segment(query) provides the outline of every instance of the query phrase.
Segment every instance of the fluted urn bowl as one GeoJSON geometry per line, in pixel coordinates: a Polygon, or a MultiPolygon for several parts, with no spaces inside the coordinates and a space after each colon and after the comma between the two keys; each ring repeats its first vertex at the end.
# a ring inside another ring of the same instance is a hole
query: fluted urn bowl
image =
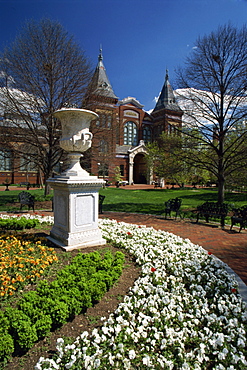
{"type": "Polygon", "coordinates": [[[61,148],[68,152],[83,152],[91,147],[92,139],[92,134],[89,130],[91,121],[97,118],[98,116],[96,113],[88,110],[75,108],[63,108],[54,112],[54,116],[61,121],[62,129],[62,136],[60,140],[60,144],[61,148]]]}
{"type": "Polygon", "coordinates": [[[87,150],[91,147],[93,134],[89,130],[91,121],[97,118],[98,116],[96,113],[88,110],[76,108],[63,108],[54,112],[54,116],[60,120],[62,128],[62,136],[60,140],[60,147],[69,153],[68,155],[70,159],[70,164],[69,168],[65,171],[67,175],[71,176],[75,176],[89,174],[84,170],[82,170],[79,162],[83,152],[87,150]]]}

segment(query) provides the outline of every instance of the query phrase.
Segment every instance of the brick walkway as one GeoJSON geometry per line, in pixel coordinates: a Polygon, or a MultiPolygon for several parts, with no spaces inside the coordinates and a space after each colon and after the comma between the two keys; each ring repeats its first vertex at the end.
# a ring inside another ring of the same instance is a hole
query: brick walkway
{"type": "Polygon", "coordinates": [[[217,257],[231,267],[240,278],[247,284],[247,230],[242,230],[240,234],[237,227],[231,232],[228,224],[223,231],[218,225],[212,223],[208,224],[202,223],[195,224],[194,222],[188,220],[172,219],[165,219],[158,216],[134,214],[109,212],[104,212],[99,218],[107,218],[130,223],[141,224],[154,227],[156,229],[165,230],[181,237],[190,239],[195,244],[199,244],[207,250],[210,251],[217,257]]]}

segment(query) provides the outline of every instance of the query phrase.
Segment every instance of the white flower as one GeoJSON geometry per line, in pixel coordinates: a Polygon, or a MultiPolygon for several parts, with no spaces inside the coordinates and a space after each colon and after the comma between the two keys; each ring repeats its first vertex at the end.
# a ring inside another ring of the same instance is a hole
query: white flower
{"type": "Polygon", "coordinates": [[[136,356],[136,354],[134,350],[130,350],[128,356],[129,354],[129,358],[131,359],[134,359],[136,356]]]}
{"type": "Polygon", "coordinates": [[[100,359],[96,359],[94,362],[94,368],[98,368],[99,367],[101,362],[100,359]]]}
{"type": "Polygon", "coordinates": [[[146,355],[145,355],[142,360],[143,364],[147,366],[151,366],[151,361],[150,356],[146,355]]]}

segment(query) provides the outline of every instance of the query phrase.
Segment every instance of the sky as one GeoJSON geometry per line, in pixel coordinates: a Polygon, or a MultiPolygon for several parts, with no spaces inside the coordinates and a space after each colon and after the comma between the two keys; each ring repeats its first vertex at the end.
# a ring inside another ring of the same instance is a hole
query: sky
{"type": "Polygon", "coordinates": [[[26,21],[47,18],[60,22],[70,35],[74,36],[75,40],[83,50],[95,69],[97,64],[100,45],[103,50],[103,62],[109,79],[116,95],[121,99],[129,96],[134,97],[143,105],[145,110],[149,110],[155,107],[155,100],[162,88],[167,68],[169,72],[169,79],[174,89],[179,87],[176,83],[176,68],[184,65],[186,58],[192,51],[198,37],[206,35],[217,29],[219,25],[223,25],[229,22],[236,27],[240,27],[247,23],[247,0],[0,0],[0,50],[9,45],[15,38],[26,21]]]}

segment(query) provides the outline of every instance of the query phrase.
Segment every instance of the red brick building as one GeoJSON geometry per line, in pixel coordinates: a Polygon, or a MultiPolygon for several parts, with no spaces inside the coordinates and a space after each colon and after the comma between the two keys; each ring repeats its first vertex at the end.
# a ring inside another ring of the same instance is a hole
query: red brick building
{"type": "Polygon", "coordinates": [[[91,130],[94,136],[91,152],[91,173],[105,178],[112,182],[114,178],[115,167],[119,166],[123,179],[129,183],[150,183],[152,180],[152,175],[148,171],[145,159],[146,148],[146,144],[155,140],[164,131],[171,133],[174,131],[174,126],[181,126],[183,113],[176,102],[172,88],[169,82],[168,74],[167,72],[164,84],[156,105],[151,114],[147,113],[140,102],[132,97],[128,97],[121,100],[116,96],[108,78],[106,72],[103,62],[102,52],[101,50],[98,59],[98,63],[93,76],[86,102],[86,108],[94,111],[100,116],[97,121],[92,122],[91,130]]]}

